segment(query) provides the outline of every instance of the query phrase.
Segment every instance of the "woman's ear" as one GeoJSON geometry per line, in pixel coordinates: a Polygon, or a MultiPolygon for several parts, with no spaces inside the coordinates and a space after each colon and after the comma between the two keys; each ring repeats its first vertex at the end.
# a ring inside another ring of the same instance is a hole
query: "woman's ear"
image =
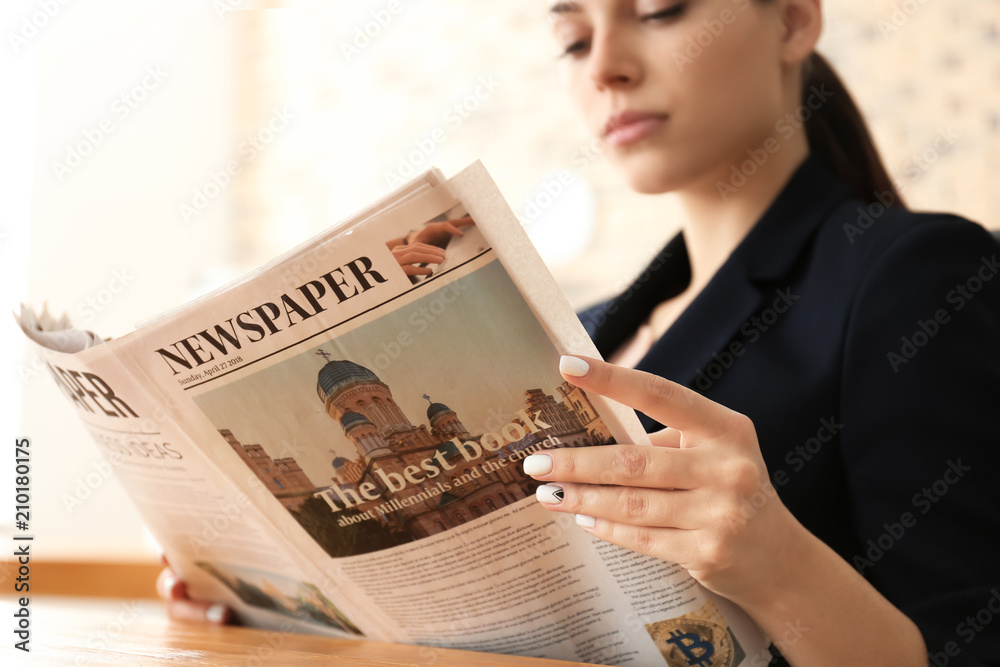
{"type": "Polygon", "coordinates": [[[804,61],[813,52],[822,30],[822,15],[821,0],[779,0],[781,9],[781,18],[784,30],[783,36],[782,55],[783,61],[790,65],[797,65],[804,61]]]}

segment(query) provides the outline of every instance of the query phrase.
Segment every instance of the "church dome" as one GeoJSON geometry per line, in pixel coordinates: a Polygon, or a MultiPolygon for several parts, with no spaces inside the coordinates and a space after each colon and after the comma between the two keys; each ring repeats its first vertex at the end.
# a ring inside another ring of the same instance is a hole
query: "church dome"
{"type": "Polygon", "coordinates": [[[431,424],[440,417],[448,413],[455,414],[447,405],[440,403],[433,403],[429,405],[426,413],[428,419],[431,424]]]}
{"type": "Polygon", "coordinates": [[[343,388],[354,384],[361,383],[381,382],[377,376],[370,370],[353,362],[345,360],[329,361],[319,372],[317,383],[317,392],[321,401],[325,404],[328,398],[343,388]]]}
{"type": "Polygon", "coordinates": [[[355,426],[364,425],[368,425],[373,426],[372,422],[367,417],[360,413],[352,411],[346,411],[339,421],[346,432],[355,426]]]}
{"type": "Polygon", "coordinates": [[[339,469],[345,466],[350,461],[344,457],[337,456],[339,457],[333,458],[332,465],[335,469],[339,469]]]}

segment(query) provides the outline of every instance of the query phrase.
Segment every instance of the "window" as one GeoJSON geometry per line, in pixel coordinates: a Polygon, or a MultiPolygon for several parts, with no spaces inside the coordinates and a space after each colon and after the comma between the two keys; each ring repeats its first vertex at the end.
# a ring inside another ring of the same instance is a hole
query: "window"
{"type": "Polygon", "coordinates": [[[492,499],[488,498],[484,501],[488,508],[492,511],[497,509],[492,499]]]}
{"type": "Polygon", "coordinates": [[[280,481],[275,477],[272,477],[273,480],[276,485],[277,485],[279,489],[283,489],[284,488],[280,481]]]}

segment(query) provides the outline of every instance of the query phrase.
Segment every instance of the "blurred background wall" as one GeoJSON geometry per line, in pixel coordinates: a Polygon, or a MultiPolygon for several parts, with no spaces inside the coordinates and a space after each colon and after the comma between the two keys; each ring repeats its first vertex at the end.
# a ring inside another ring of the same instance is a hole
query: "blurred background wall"
{"type": "MultiPolygon", "coordinates": [[[[22,300],[69,313],[75,323],[105,335],[122,336],[138,323],[243,273],[334,223],[422,169],[434,164],[449,175],[482,158],[574,306],[582,306],[621,289],[682,222],[671,196],[642,196],[630,192],[589,137],[563,93],[555,46],[548,34],[545,0],[393,0],[310,3],[287,1],[282,8],[259,9],[249,0],[92,0],[66,3],[15,0],[5,3],[0,66],[4,91],[0,234],[6,305],[22,300]]],[[[993,0],[838,0],[825,3],[826,31],[821,44],[864,110],[887,165],[913,208],[954,211],[996,229],[1000,225],[1000,4],[993,0]]],[[[9,321],[4,326],[4,424],[34,439],[34,523],[40,557],[109,560],[147,559],[155,550],[112,475],[92,485],[99,453],[52,382],[24,352],[20,336],[9,321]]],[[[0,478],[8,485],[12,456],[0,457],[0,478]]],[[[13,521],[11,504],[0,506],[5,534],[13,521]]]]}

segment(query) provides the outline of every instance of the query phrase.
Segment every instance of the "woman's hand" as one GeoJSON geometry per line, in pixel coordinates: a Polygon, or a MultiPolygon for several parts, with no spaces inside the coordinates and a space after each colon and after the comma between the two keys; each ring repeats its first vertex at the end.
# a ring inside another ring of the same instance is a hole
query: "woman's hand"
{"type": "Polygon", "coordinates": [[[563,357],[559,366],[564,377],[587,392],[597,393],[639,410],[670,427],[652,435],[653,447],[626,445],[559,449],[526,458],[524,472],[545,483],[536,495],[550,510],[577,514],[577,522],[595,536],[630,549],[680,564],[707,588],[736,601],[767,592],[779,573],[775,571],[781,555],[804,530],[780,501],[768,479],[752,422],[747,418],[688,389],[657,376],[591,359],[563,357]]]}
{"type": "Polygon", "coordinates": [[[166,602],[168,615],[171,619],[221,625],[227,624],[233,621],[233,613],[231,609],[223,604],[189,599],[187,592],[187,583],[179,579],[171,568],[165,556],[160,559],[165,567],[157,578],[156,587],[158,593],[166,602]]]}
{"type": "Polygon", "coordinates": [[[445,250],[422,242],[408,245],[397,245],[391,248],[393,256],[408,276],[419,275],[432,275],[433,271],[430,267],[418,265],[423,264],[441,264],[445,258],[445,250]]]}
{"type": "Polygon", "coordinates": [[[525,473],[545,483],[536,494],[549,510],[577,513],[577,522],[594,535],[633,550],[678,563],[707,588],[739,604],[777,645],[791,665],[838,666],[857,663],[857,655],[892,655],[895,665],[926,665],[927,650],[918,627],[884,597],[838,554],[804,528],[779,500],[769,481],[751,420],[681,386],[654,375],[578,357],[562,357],[559,367],[564,377],[587,392],[597,393],[639,410],[670,427],[651,436],[654,447],[627,445],[559,449],[524,459],[525,473]],[[802,634],[788,635],[791,628],[802,629],[802,634]]]}
{"type": "Polygon", "coordinates": [[[407,239],[410,244],[426,244],[438,247],[443,249],[453,237],[460,237],[464,235],[461,228],[470,226],[475,224],[471,217],[467,215],[461,218],[445,221],[427,223],[419,230],[408,234],[407,239]]]}

